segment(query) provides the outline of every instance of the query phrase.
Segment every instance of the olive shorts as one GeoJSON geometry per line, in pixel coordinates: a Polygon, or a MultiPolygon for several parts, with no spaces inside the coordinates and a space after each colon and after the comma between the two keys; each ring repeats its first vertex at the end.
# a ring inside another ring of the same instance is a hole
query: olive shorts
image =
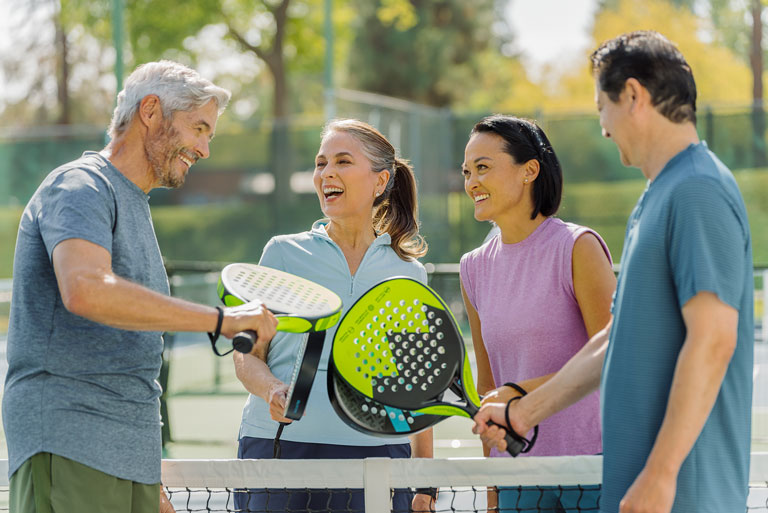
{"type": "Polygon", "coordinates": [[[43,452],[36,454],[23,463],[10,479],[10,511],[17,513],[154,513],[159,512],[160,483],[150,485],[117,478],[61,456],[43,452]]]}

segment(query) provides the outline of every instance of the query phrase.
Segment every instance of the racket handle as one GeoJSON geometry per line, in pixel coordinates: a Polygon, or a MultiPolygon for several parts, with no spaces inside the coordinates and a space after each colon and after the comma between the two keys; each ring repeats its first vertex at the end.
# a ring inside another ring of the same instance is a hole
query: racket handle
{"type": "Polygon", "coordinates": [[[251,352],[255,343],[256,339],[256,333],[251,330],[248,330],[237,333],[233,339],[233,345],[235,349],[239,352],[247,354],[251,352]]]}
{"type": "Polygon", "coordinates": [[[524,446],[523,442],[519,438],[514,435],[510,433],[503,427],[499,425],[492,422],[488,422],[488,426],[497,426],[505,432],[505,439],[507,446],[506,450],[511,456],[515,457],[523,450],[524,446]]]}

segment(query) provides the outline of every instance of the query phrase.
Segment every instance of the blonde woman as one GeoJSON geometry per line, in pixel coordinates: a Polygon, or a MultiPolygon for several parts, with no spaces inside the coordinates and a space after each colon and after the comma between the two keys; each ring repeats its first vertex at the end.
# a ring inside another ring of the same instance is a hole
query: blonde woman
{"type": "MultiPolygon", "coordinates": [[[[418,232],[415,177],[409,164],[396,156],[395,149],[378,130],[358,120],[336,120],[326,125],[315,161],[314,182],[321,208],[327,218],[314,223],[310,231],[275,237],[266,245],[260,263],[307,278],[335,291],[348,309],[372,285],[391,276],[409,276],[426,283],[426,270],[416,259],[426,253],[426,245],[418,232]]],[[[408,438],[382,439],[355,431],[342,422],[333,411],[325,386],[328,359],[335,328],[326,333],[326,344],[304,417],[286,427],[281,436],[281,457],[291,459],[390,457],[432,457],[432,430],[408,438]]],[[[291,422],[282,416],[295,353],[303,335],[279,333],[272,341],[265,361],[250,355],[236,354],[235,363],[238,377],[251,394],[244,409],[239,438],[239,458],[272,458],[273,441],[280,422],[291,422]]],[[[249,497],[239,497],[237,506],[246,511],[262,511],[268,502],[270,510],[288,508],[294,511],[314,510],[363,509],[363,491],[316,491],[288,493],[275,490],[265,494],[251,493],[249,497]]],[[[396,492],[393,499],[393,507],[398,510],[430,511],[435,505],[430,495],[396,492]]]]}

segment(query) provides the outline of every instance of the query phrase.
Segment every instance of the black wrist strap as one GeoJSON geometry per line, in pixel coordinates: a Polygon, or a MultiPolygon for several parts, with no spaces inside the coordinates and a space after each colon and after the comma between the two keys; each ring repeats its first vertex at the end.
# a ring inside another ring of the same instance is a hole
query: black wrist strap
{"type": "Polygon", "coordinates": [[[531,450],[538,436],[538,424],[534,428],[534,433],[531,439],[529,440],[524,437],[517,434],[511,426],[509,414],[509,408],[512,402],[520,399],[527,394],[527,391],[515,383],[511,382],[508,382],[503,385],[513,388],[522,395],[513,397],[507,401],[505,409],[505,419],[508,430],[515,438],[519,438],[524,444],[525,446],[521,451],[521,453],[526,453],[531,450]]]}
{"type": "Polygon", "coordinates": [[[290,423],[280,422],[279,426],[274,439],[273,444],[273,459],[281,459],[281,449],[280,438],[284,428],[290,423]]]}
{"type": "Polygon", "coordinates": [[[521,396],[527,395],[527,391],[517,384],[512,382],[508,382],[503,385],[505,386],[513,388],[521,394],[521,396]]]}
{"type": "Polygon", "coordinates": [[[223,325],[224,312],[222,308],[218,306],[215,307],[218,312],[218,317],[216,327],[214,333],[208,333],[208,335],[212,345],[217,341],[221,333],[222,323],[223,325]]]}

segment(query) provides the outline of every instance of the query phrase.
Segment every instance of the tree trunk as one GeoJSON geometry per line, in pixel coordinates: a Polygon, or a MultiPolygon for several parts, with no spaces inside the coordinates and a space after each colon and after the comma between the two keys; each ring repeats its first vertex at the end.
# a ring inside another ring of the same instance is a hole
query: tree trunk
{"type": "Polygon", "coordinates": [[[284,38],[287,21],[287,8],[290,0],[285,0],[273,10],[273,14],[275,18],[276,28],[275,35],[267,64],[273,76],[273,113],[274,123],[271,136],[270,166],[275,180],[275,190],[273,196],[276,216],[275,226],[278,231],[284,230],[287,221],[286,216],[283,212],[293,204],[294,196],[291,192],[290,179],[294,169],[290,139],[290,124],[288,114],[288,91],[283,48],[284,38]]]}
{"type": "Polygon", "coordinates": [[[752,115],[753,137],[753,167],[763,167],[767,164],[765,139],[766,125],[765,114],[763,102],[763,84],[762,80],[763,70],[763,53],[762,44],[763,28],[761,19],[763,8],[761,0],[752,0],[751,6],[752,22],[752,31],[750,60],[753,76],[753,100],[752,115]]]}
{"type": "Polygon", "coordinates": [[[294,169],[290,141],[290,131],[288,113],[288,91],[283,50],[286,27],[288,20],[287,10],[290,0],[283,0],[276,5],[263,2],[274,18],[275,33],[271,46],[263,41],[256,45],[249,42],[245,35],[237,30],[231,20],[227,22],[229,33],[244,49],[252,52],[266,64],[273,78],[273,124],[270,136],[269,170],[274,177],[275,189],[271,196],[274,230],[280,232],[286,226],[283,212],[289,211],[294,199],[290,189],[290,178],[294,169]]]}
{"type": "MultiPolygon", "coordinates": [[[[294,164],[292,156],[290,140],[290,124],[287,112],[287,89],[285,73],[281,62],[278,70],[273,70],[274,86],[273,123],[270,148],[270,167],[275,179],[274,201],[277,208],[275,212],[283,211],[288,206],[293,203],[293,195],[290,186],[290,180],[294,164]]],[[[282,221],[285,216],[281,214],[276,220],[276,227],[279,232],[284,228],[282,221]]]]}
{"type": "Polygon", "coordinates": [[[71,124],[71,113],[70,100],[68,86],[69,72],[67,35],[61,23],[59,12],[54,17],[55,31],[55,41],[57,57],[56,67],[57,69],[57,97],[59,105],[59,114],[57,122],[60,124],[71,124]]]}

